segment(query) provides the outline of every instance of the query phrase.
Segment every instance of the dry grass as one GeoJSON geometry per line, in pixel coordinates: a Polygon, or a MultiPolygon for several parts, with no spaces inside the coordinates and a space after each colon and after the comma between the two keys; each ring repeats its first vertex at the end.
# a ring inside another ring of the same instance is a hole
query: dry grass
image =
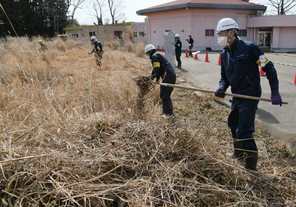
{"type": "Polygon", "coordinates": [[[159,120],[157,90],[141,96],[134,77],[149,74],[149,62],[131,53],[108,49],[104,55],[102,72],[97,70],[92,56],[87,56],[88,48],[78,43],[68,41],[62,42],[57,40],[46,43],[49,50],[41,52],[36,41],[30,42],[25,39],[12,39],[0,46],[1,77],[0,92],[0,126],[1,134],[0,175],[1,181],[0,206],[88,206],[128,206],[132,207],[161,206],[295,206],[296,196],[296,186],[295,163],[288,155],[285,148],[276,142],[271,142],[267,135],[260,131],[257,135],[265,144],[267,148],[266,156],[260,160],[260,173],[254,175],[247,172],[224,154],[229,151],[229,135],[225,122],[227,111],[208,97],[198,97],[186,92],[175,92],[174,98],[177,118],[174,122],[159,120]],[[140,101],[145,104],[145,109],[138,110],[139,97],[145,99],[140,101]],[[143,113],[140,120],[137,113],[143,113]]]}
{"type": "Polygon", "coordinates": [[[114,50],[119,50],[125,52],[133,53],[137,55],[136,56],[141,58],[145,57],[144,47],[145,47],[144,43],[141,42],[137,43],[133,43],[130,41],[126,41],[125,40],[124,45],[121,46],[119,41],[117,41],[113,40],[115,41],[110,41],[106,43],[106,45],[109,49],[114,50]]]}

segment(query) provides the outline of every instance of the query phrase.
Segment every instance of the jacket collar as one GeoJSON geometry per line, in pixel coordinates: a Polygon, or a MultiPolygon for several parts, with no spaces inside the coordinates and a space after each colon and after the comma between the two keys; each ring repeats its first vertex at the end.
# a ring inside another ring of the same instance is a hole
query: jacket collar
{"type": "Polygon", "coordinates": [[[225,50],[229,52],[233,52],[237,50],[239,48],[240,40],[239,39],[235,39],[233,43],[230,47],[226,47],[225,50]]]}

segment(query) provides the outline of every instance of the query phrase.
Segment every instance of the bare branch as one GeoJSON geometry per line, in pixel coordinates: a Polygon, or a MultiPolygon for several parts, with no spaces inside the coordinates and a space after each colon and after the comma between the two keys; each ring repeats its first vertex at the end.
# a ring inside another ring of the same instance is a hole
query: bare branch
{"type": "Polygon", "coordinates": [[[93,4],[93,8],[95,12],[95,16],[97,20],[97,24],[99,25],[103,25],[103,8],[105,5],[105,0],[95,0],[95,3],[93,4]]]}
{"type": "Polygon", "coordinates": [[[71,21],[73,21],[75,16],[75,14],[77,10],[82,8],[82,6],[85,2],[87,0],[68,0],[69,2],[71,1],[70,6],[72,7],[72,11],[70,17],[71,15],[71,21]]]}
{"type": "Polygon", "coordinates": [[[296,0],[267,0],[269,1],[271,6],[277,10],[279,16],[280,15],[284,15],[289,11],[290,11],[294,8],[296,7],[296,0]]]}
{"type": "Polygon", "coordinates": [[[287,9],[291,7],[292,6],[293,8],[296,4],[296,1],[291,1],[291,2],[285,5],[284,8],[287,9]]]}
{"type": "Polygon", "coordinates": [[[292,10],[292,9],[296,7],[296,4],[292,6],[291,7],[286,9],[286,12],[288,12],[292,10]]]}
{"type": "Polygon", "coordinates": [[[111,15],[112,24],[115,24],[120,18],[121,20],[121,15],[122,13],[120,12],[122,8],[122,4],[121,0],[107,0],[109,9],[110,17],[111,15]]]}

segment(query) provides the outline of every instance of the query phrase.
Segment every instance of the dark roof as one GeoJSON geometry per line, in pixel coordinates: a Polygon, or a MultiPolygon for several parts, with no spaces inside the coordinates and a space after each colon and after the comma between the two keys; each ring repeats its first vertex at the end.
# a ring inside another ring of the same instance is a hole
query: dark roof
{"type": "Polygon", "coordinates": [[[266,6],[261,5],[248,2],[248,0],[177,0],[164,4],[137,11],[138,16],[139,15],[145,15],[145,14],[161,12],[168,11],[183,9],[195,9],[193,8],[200,9],[226,9],[247,10],[255,10],[264,11],[266,10],[266,6]]]}

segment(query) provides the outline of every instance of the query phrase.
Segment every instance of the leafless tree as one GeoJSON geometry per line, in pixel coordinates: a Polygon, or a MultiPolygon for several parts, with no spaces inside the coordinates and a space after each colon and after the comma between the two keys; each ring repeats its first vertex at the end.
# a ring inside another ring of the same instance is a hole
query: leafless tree
{"type": "Polygon", "coordinates": [[[105,5],[105,0],[95,0],[94,5],[93,3],[93,7],[95,14],[95,16],[97,20],[97,25],[103,25],[103,9],[105,5]]]}
{"type": "Polygon", "coordinates": [[[276,9],[278,15],[285,15],[289,12],[291,12],[295,7],[296,9],[296,0],[269,0],[270,4],[271,2],[272,7],[276,9]]]}
{"type": "Polygon", "coordinates": [[[110,14],[112,22],[112,24],[116,24],[118,20],[119,20],[123,17],[123,13],[121,11],[123,4],[122,6],[122,1],[120,0],[107,0],[110,14]]]}
{"type": "Polygon", "coordinates": [[[82,8],[82,6],[85,2],[87,0],[71,0],[70,7],[72,7],[72,9],[70,17],[72,22],[74,21],[75,14],[77,10],[82,8]]]}
{"type": "Polygon", "coordinates": [[[67,9],[66,7],[68,13],[69,11],[69,9],[71,5],[71,0],[65,0],[66,4],[67,9]]]}

